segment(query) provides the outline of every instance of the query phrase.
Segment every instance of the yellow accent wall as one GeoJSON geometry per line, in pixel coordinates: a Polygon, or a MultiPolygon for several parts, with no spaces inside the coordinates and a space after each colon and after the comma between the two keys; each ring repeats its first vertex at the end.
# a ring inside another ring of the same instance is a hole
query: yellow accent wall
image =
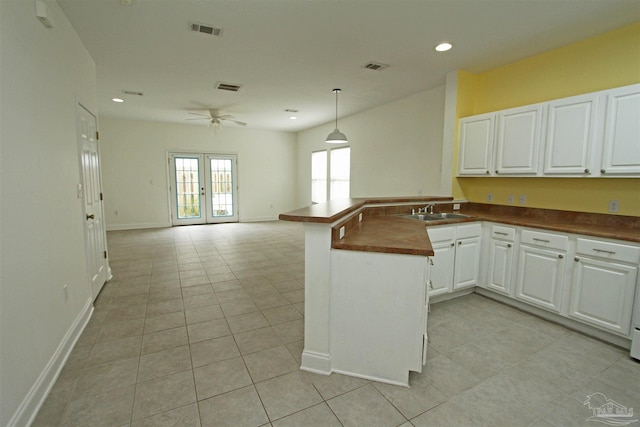
{"type": "MultiPolygon", "coordinates": [[[[463,71],[458,71],[457,101],[456,112],[457,118],[627,85],[640,82],[640,22],[478,74],[473,74],[463,71]]],[[[519,194],[526,194],[526,206],[531,207],[600,213],[607,213],[609,200],[619,200],[619,214],[625,215],[640,216],[640,179],[621,178],[459,178],[455,176],[457,168],[458,138],[456,127],[454,158],[453,196],[476,202],[487,203],[487,194],[493,194],[495,204],[507,204],[507,195],[514,194],[517,206],[519,194]]]]}

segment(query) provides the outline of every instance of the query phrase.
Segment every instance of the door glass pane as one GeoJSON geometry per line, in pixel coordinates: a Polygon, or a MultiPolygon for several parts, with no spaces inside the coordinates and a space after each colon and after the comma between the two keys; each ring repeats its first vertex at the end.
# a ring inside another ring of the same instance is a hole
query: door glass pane
{"type": "Polygon", "coordinates": [[[312,165],[311,176],[312,180],[311,199],[313,203],[319,203],[327,201],[327,151],[312,152],[312,165]]]}
{"type": "Polygon", "coordinates": [[[331,181],[330,184],[330,196],[333,201],[333,199],[350,198],[350,148],[332,149],[331,151],[330,170],[331,181]]]}
{"type": "Polygon", "coordinates": [[[174,157],[175,169],[177,214],[179,219],[200,218],[201,216],[200,184],[199,171],[199,158],[174,157]]]}
{"type": "Polygon", "coordinates": [[[213,217],[227,217],[234,216],[233,191],[234,186],[233,179],[233,164],[232,159],[210,158],[211,194],[211,213],[213,217]]]}

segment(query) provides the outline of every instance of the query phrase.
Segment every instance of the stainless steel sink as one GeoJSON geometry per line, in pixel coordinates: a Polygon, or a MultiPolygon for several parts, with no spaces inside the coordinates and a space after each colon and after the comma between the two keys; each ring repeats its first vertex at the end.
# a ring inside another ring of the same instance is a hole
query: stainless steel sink
{"type": "Polygon", "coordinates": [[[440,213],[423,213],[411,215],[400,215],[404,218],[425,221],[437,221],[453,219],[463,219],[468,218],[471,216],[457,213],[444,212],[440,213]]]}

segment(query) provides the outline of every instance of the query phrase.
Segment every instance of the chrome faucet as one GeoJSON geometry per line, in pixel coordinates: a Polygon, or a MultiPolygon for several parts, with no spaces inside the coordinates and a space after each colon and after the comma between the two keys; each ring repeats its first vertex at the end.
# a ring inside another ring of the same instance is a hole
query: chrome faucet
{"type": "Polygon", "coordinates": [[[424,213],[433,214],[434,205],[436,204],[432,203],[429,203],[431,204],[427,204],[425,207],[421,208],[418,209],[418,213],[424,213]]]}

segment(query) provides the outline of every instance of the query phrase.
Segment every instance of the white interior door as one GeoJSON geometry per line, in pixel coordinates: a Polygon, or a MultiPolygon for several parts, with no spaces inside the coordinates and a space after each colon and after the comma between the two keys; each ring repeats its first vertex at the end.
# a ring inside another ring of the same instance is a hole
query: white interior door
{"type": "Polygon", "coordinates": [[[237,192],[237,160],[235,155],[226,155],[191,153],[170,153],[169,160],[171,180],[172,184],[170,190],[172,202],[172,225],[179,225],[200,224],[238,221],[237,192]]]}
{"type": "Polygon", "coordinates": [[[92,298],[95,300],[108,278],[108,265],[105,234],[105,227],[103,219],[102,193],[99,155],[97,135],[97,118],[82,106],[78,105],[77,121],[79,142],[81,155],[82,182],[84,207],[85,233],[86,248],[92,298]]]}

